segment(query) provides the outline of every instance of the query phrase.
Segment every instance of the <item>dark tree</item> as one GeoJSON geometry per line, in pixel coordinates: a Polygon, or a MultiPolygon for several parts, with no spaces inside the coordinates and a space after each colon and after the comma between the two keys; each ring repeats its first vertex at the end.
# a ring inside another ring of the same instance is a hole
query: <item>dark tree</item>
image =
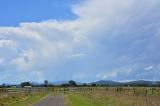
{"type": "Polygon", "coordinates": [[[48,84],[48,80],[45,80],[44,83],[44,84],[47,88],[48,84]]]}
{"type": "Polygon", "coordinates": [[[94,83],[92,83],[91,86],[94,87],[97,85],[94,83]]]}
{"type": "Polygon", "coordinates": [[[1,88],[5,88],[6,86],[6,84],[4,83],[1,85],[0,86],[1,88]]]}
{"type": "Polygon", "coordinates": [[[87,85],[85,82],[82,86],[86,87],[87,85]]]}
{"type": "Polygon", "coordinates": [[[31,83],[29,82],[22,82],[21,85],[21,87],[30,86],[31,86],[31,83]]]}
{"type": "Polygon", "coordinates": [[[72,80],[69,81],[69,86],[77,86],[76,82],[72,80]]]}
{"type": "Polygon", "coordinates": [[[5,87],[7,85],[4,83],[3,82],[2,87],[5,87]]]}
{"type": "Polygon", "coordinates": [[[64,83],[59,86],[64,87],[68,87],[70,85],[66,83],[64,83]]]}

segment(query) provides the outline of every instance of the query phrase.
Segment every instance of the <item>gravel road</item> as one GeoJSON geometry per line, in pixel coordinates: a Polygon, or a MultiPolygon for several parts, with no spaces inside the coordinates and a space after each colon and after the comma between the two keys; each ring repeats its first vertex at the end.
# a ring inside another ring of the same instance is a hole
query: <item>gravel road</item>
{"type": "Polygon", "coordinates": [[[56,96],[52,95],[49,95],[37,103],[31,106],[64,106],[63,97],[62,95],[54,95],[56,96]]]}

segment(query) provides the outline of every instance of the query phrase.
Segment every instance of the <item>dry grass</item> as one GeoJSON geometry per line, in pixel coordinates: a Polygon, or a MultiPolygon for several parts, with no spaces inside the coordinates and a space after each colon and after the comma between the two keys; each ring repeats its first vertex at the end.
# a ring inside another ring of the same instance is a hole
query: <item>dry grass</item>
{"type": "MultiPolygon", "coordinates": [[[[88,101],[86,103],[90,102],[92,105],[93,106],[160,106],[160,90],[157,88],[158,89],[153,92],[152,91],[150,88],[130,88],[126,88],[122,90],[118,90],[115,88],[99,88],[91,91],[86,91],[71,93],[67,94],[70,96],[68,98],[67,96],[67,101],[68,101],[72,102],[69,104],[73,104],[73,106],[83,106],[81,105],[74,105],[74,98],[72,97],[78,98],[76,99],[80,104],[80,99],[86,100],[88,101]],[[79,98],[80,98],[78,101],[77,99],[79,98]],[[75,95],[77,96],[74,96],[75,95]],[[68,100],[69,99],[71,100],[68,100]]],[[[70,105],[65,105],[68,106],[72,106],[70,105]]],[[[83,102],[84,104],[84,101],[83,102]]]]}
{"type": "Polygon", "coordinates": [[[71,103],[69,96],[70,95],[64,94],[64,105],[67,106],[72,106],[71,103]]]}
{"type": "Polygon", "coordinates": [[[44,94],[35,94],[21,93],[4,93],[2,94],[1,92],[0,98],[1,96],[0,101],[0,106],[28,106],[28,105],[33,103],[34,102],[38,100],[44,96],[46,95],[44,94]]]}

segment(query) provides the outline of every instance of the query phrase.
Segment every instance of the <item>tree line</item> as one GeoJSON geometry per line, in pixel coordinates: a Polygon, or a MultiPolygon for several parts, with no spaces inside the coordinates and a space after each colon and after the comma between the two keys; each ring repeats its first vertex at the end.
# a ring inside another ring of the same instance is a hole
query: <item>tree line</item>
{"type": "Polygon", "coordinates": [[[1,85],[0,84],[0,88],[3,88],[14,87],[12,86],[17,87],[91,87],[89,86],[94,87],[115,87],[113,86],[118,87],[116,86],[123,87],[128,87],[126,86],[135,87],[160,87],[160,81],[159,84],[155,85],[151,85],[147,83],[140,83],[142,84],[135,83],[133,84],[129,83],[113,84],[103,84],[89,83],[90,84],[85,83],[81,84],[77,84],[76,81],[72,80],[68,81],[68,83],[63,83],[58,85],[49,83],[48,80],[43,80],[45,81],[41,84],[34,84],[30,82],[23,82],[18,85],[8,85],[4,83],[1,85]]]}

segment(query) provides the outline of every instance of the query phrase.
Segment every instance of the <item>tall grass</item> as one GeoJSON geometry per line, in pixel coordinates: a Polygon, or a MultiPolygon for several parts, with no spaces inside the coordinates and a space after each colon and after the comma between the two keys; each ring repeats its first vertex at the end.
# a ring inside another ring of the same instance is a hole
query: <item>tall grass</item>
{"type": "Polygon", "coordinates": [[[27,106],[37,101],[44,96],[46,95],[41,93],[41,94],[36,93],[38,94],[24,93],[4,93],[2,94],[1,92],[0,96],[1,94],[0,99],[0,106],[27,106]]]}
{"type": "Polygon", "coordinates": [[[160,106],[160,89],[157,88],[153,90],[152,88],[139,88],[141,87],[133,88],[113,88],[110,87],[106,88],[97,88],[90,91],[84,91],[71,93],[65,94],[68,95],[71,102],[70,104],[72,104],[69,106],[160,106]]]}

